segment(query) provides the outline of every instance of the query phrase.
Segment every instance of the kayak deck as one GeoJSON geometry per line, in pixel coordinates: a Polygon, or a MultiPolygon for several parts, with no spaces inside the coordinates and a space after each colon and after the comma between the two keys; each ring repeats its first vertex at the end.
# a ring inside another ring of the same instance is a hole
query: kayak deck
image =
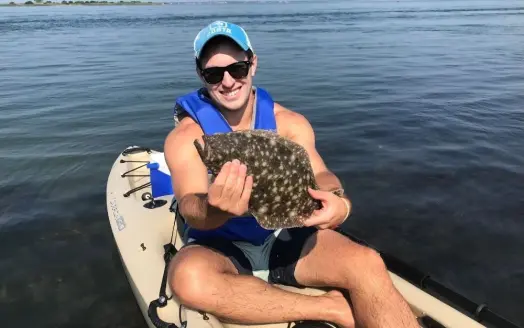
{"type": "MultiPolygon", "coordinates": [[[[150,169],[146,166],[151,160],[152,154],[162,154],[153,150],[129,147],[117,157],[111,169],[107,184],[107,208],[110,224],[124,270],[138,304],[149,327],[155,327],[148,313],[151,302],[158,299],[165,267],[164,254],[164,246],[172,241],[177,250],[184,246],[179,231],[180,216],[175,221],[175,213],[169,211],[173,195],[167,195],[155,198],[159,206],[150,206],[151,202],[150,169]]],[[[485,326],[409,282],[397,274],[389,271],[394,284],[409,304],[421,323],[421,327],[425,327],[424,321],[438,322],[442,327],[457,328],[480,328],[485,326]]],[[[157,308],[158,317],[165,322],[174,324],[179,328],[184,321],[192,327],[199,328],[210,327],[219,328],[223,327],[242,328],[247,326],[220,322],[212,315],[203,315],[197,311],[179,306],[168,287],[164,290],[169,299],[166,306],[157,308]]],[[[301,289],[282,285],[276,285],[281,288],[302,294],[317,295],[324,293],[323,290],[312,288],[301,289]]],[[[288,328],[288,323],[249,325],[254,328],[288,328]]]]}

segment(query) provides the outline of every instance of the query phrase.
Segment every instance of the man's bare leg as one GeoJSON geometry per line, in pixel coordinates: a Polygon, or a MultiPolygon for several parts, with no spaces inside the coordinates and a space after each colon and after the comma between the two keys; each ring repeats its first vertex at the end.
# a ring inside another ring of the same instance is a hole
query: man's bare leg
{"type": "Polygon", "coordinates": [[[295,273],[296,280],[303,285],[314,286],[329,286],[341,288],[348,290],[352,304],[354,316],[357,327],[378,328],[395,327],[419,327],[415,317],[407,303],[392,283],[382,259],[374,250],[360,245],[333,230],[320,230],[310,237],[302,251],[302,255],[296,266],[295,273]]]}
{"type": "Polygon", "coordinates": [[[169,274],[169,284],[177,298],[188,307],[201,310],[228,321],[243,324],[257,324],[287,322],[301,320],[322,320],[337,324],[344,328],[354,327],[354,323],[350,307],[340,292],[332,292],[318,296],[302,295],[275,287],[254,276],[240,275],[230,260],[223,256],[209,249],[198,246],[191,246],[180,251],[172,261],[169,274]]]}

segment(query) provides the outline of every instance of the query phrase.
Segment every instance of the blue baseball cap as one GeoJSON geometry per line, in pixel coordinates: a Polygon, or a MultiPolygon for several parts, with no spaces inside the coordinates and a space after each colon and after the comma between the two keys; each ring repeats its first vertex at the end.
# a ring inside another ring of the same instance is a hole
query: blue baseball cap
{"type": "Polygon", "coordinates": [[[200,58],[201,52],[205,45],[209,41],[214,37],[221,35],[226,36],[230,38],[234,41],[245,51],[249,50],[253,50],[248,36],[244,29],[238,25],[223,21],[214,21],[199,32],[195,38],[194,43],[194,48],[195,56],[198,60],[200,58]]]}

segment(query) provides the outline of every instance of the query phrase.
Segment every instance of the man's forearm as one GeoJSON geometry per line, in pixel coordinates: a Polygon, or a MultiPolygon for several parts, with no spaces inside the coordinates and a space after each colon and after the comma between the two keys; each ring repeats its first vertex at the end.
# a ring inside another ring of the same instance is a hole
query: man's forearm
{"type": "Polygon", "coordinates": [[[180,212],[188,224],[192,227],[201,230],[208,230],[215,229],[223,225],[232,215],[210,205],[207,200],[207,194],[190,194],[183,197],[180,201],[179,208],[180,206],[180,212]]]}

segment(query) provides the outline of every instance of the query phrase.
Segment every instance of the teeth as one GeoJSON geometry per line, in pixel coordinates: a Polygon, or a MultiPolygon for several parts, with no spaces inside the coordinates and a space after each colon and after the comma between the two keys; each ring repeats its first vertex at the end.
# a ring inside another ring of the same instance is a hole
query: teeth
{"type": "Polygon", "coordinates": [[[231,97],[237,94],[240,89],[237,89],[237,90],[227,93],[225,93],[226,96],[231,97]]]}

